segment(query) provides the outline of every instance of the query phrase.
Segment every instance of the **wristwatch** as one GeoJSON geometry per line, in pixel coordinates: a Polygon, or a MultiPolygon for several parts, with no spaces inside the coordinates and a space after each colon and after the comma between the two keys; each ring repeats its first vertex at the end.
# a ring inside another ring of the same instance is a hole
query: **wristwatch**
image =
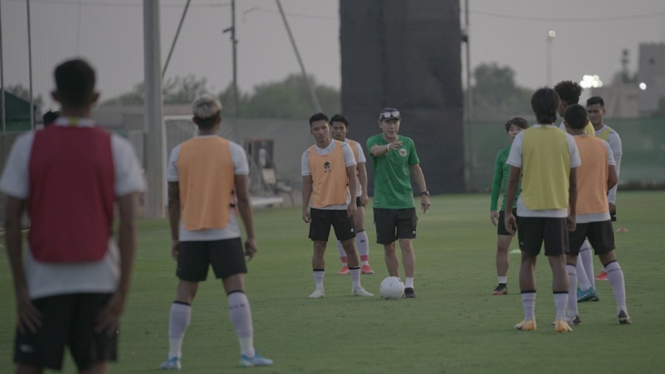
{"type": "Polygon", "coordinates": [[[426,191],[422,191],[420,194],[421,196],[425,195],[423,196],[430,196],[430,195],[429,191],[425,190],[426,191]]]}

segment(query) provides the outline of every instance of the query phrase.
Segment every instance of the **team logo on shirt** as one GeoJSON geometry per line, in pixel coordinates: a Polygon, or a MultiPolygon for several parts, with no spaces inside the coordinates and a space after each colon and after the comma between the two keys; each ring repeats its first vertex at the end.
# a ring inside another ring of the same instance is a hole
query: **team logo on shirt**
{"type": "Polygon", "coordinates": [[[330,171],[330,164],[329,162],[325,162],[324,165],[324,173],[326,173],[330,171]]]}
{"type": "Polygon", "coordinates": [[[405,148],[401,148],[399,149],[399,153],[402,157],[406,157],[407,153],[407,150],[405,148]]]}

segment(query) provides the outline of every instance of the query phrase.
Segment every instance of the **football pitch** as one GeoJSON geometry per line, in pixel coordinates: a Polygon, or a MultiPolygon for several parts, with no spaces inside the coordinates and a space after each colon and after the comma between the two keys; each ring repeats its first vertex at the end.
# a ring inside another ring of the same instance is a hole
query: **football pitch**
{"type": "MultiPolygon", "coordinates": [[[[665,366],[665,296],[659,291],[665,282],[664,253],[665,233],[665,191],[618,193],[618,220],[614,228],[626,228],[627,232],[615,233],[617,256],[625,274],[628,309],[634,324],[619,326],[609,281],[596,281],[601,301],[580,303],[581,326],[573,326],[573,333],[557,334],[551,324],[554,318],[554,303],[551,291],[551,272],[546,259],[541,257],[536,271],[538,290],[536,312],[538,331],[518,332],[512,327],[524,317],[517,282],[520,255],[511,253],[508,280],[509,295],[492,297],[491,292],[496,285],[495,256],[496,230],[489,220],[489,195],[464,194],[433,197],[431,211],[419,213],[418,236],[414,243],[417,258],[415,283],[418,299],[384,300],[378,296],[379,283],[387,276],[381,247],[376,243],[370,208],[365,221],[371,243],[370,263],[377,274],[362,277],[363,286],[376,296],[372,298],[352,297],[350,277],[336,274],[341,265],[334,242],[330,241],[326,257],[326,299],[311,300],[306,297],[315,289],[311,271],[311,243],[307,238],[308,227],[301,219],[300,208],[274,208],[254,212],[259,253],[248,265],[247,290],[253,314],[256,347],[262,355],[275,360],[274,366],[248,369],[238,367],[239,349],[220,281],[210,278],[201,285],[193,306],[192,320],[183,345],[183,373],[480,373],[662,373],[665,366]]],[[[138,251],[131,292],[121,327],[119,352],[120,361],[109,368],[112,373],[155,373],[168,352],[168,313],[176,291],[175,264],[170,255],[170,239],[167,220],[140,220],[138,251]]],[[[5,252],[0,257],[0,373],[12,372],[15,301],[5,252]]],[[[63,373],[75,373],[74,364],[68,357],[63,373]]],[[[595,259],[596,274],[601,266],[595,259]]],[[[518,248],[516,238],[510,248],[518,248]]]]}

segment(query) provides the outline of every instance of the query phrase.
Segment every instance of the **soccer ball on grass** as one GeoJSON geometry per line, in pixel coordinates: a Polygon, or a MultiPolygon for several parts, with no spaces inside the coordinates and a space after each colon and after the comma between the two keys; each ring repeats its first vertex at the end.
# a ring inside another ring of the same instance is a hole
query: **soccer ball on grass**
{"type": "Polygon", "coordinates": [[[405,287],[399,278],[395,277],[387,277],[381,282],[380,287],[380,294],[382,298],[387,299],[399,299],[403,297],[405,287]]]}

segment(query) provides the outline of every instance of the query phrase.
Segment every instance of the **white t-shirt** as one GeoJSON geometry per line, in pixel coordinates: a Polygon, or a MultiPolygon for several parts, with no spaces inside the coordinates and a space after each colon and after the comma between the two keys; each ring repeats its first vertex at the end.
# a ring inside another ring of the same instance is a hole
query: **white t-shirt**
{"type": "MultiPolygon", "coordinates": [[[[181,219],[179,229],[179,241],[208,241],[228,239],[241,237],[241,234],[235,213],[234,208],[230,208],[230,220],[228,225],[222,229],[208,229],[192,231],[186,230],[181,219]]],[[[236,143],[229,141],[232,160],[234,167],[234,175],[243,176],[249,175],[249,168],[247,158],[244,149],[236,143]]],[[[179,182],[179,177],[177,167],[178,157],[181,145],[177,145],[171,152],[169,159],[166,178],[168,182],[179,182]]],[[[198,137],[212,137],[218,135],[206,135],[198,137]]]]}
{"type": "MultiPolygon", "coordinates": [[[[608,207],[608,211],[603,213],[595,213],[580,215],[576,215],[576,222],[579,223],[600,222],[607,221],[611,219],[608,207]]],[[[616,165],[610,146],[607,142],[603,141],[606,149],[608,165],[616,165]]]]}
{"type": "MultiPolygon", "coordinates": [[[[354,166],[356,165],[356,161],[350,146],[344,142],[340,142],[340,143],[342,149],[346,167],[354,166]]],[[[311,175],[309,164],[310,146],[303,154],[301,160],[301,176],[307,176],[311,175]]],[[[351,194],[347,185],[347,199],[345,205],[330,205],[325,207],[317,208],[315,209],[328,210],[346,210],[348,205],[351,200],[351,194]]],[[[332,152],[335,148],[336,141],[332,140],[327,147],[322,149],[315,145],[314,148],[317,154],[324,156],[332,152]]]]}
{"type": "MultiPolygon", "coordinates": [[[[111,293],[116,291],[120,274],[120,256],[118,247],[114,237],[109,237],[109,249],[103,258],[97,262],[64,264],[66,263],[46,263],[38,261],[32,256],[31,251],[26,251],[24,264],[29,294],[32,299],[62,294],[79,293],[111,293]]],[[[21,199],[29,199],[29,161],[35,133],[31,132],[22,135],[15,141],[9,155],[0,182],[0,190],[7,195],[21,199]]],[[[123,196],[132,193],[144,191],[145,187],[139,163],[132,145],[125,139],[112,133],[111,138],[111,144],[115,174],[115,180],[114,191],[116,196],[123,196]]],[[[82,119],[78,121],[78,127],[93,126],[92,120],[82,119]]],[[[56,125],[68,125],[68,119],[61,117],[56,121],[56,125]]]]}
{"type": "MultiPolygon", "coordinates": [[[[524,217],[566,218],[568,216],[568,212],[567,208],[561,209],[535,210],[531,210],[526,207],[523,202],[523,194],[520,194],[517,201],[517,215],[524,217]]],[[[512,144],[510,152],[506,163],[512,166],[522,168],[522,158],[523,154],[522,149],[524,130],[516,135],[512,144]]],[[[575,168],[581,165],[581,162],[577,146],[573,137],[564,131],[568,145],[570,164],[571,169],[575,168]]],[[[536,124],[531,127],[542,127],[546,125],[536,124]]],[[[547,125],[547,127],[557,128],[553,125],[547,125]]]]}
{"type": "MultiPolygon", "coordinates": [[[[622,156],[622,144],[621,139],[617,132],[613,128],[608,135],[608,140],[610,148],[611,148],[616,165],[617,177],[619,176],[620,171],[620,167],[622,156]]],[[[608,193],[608,202],[615,204],[616,202],[616,195],[618,186],[618,182],[608,193]]],[[[607,125],[603,124],[603,127],[595,132],[596,136],[605,130],[607,125]]]]}
{"type": "MultiPolygon", "coordinates": [[[[356,150],[356,154],[358,155],[358,159],[356,161],[358,165],[367,163],[366,162],[366,160],[362,147],[359,142],[354,142],[356,150]]],[[[360,197],[362,194],[362,186],[357,172],[356,175],[356,185],[357,187],[355,197],[360,197]]],[[[349,144],[349,139],[345,139],[344,143],[349,144]]]]}

